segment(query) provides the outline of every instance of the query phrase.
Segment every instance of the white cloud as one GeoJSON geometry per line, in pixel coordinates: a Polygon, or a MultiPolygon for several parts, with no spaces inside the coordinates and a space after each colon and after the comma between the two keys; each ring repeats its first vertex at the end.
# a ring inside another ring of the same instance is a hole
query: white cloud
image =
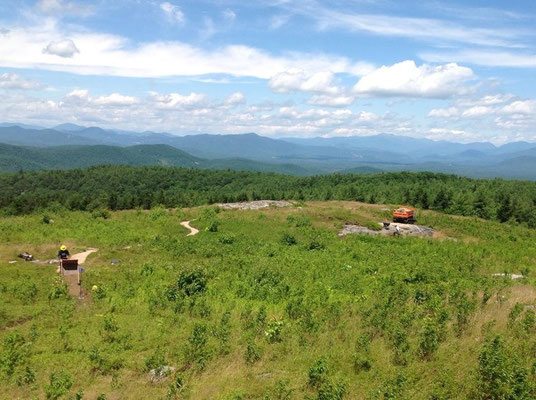
{"type": "Polygon", "coordinates": [[[163,95],[155,92],[150,93],[150,97],[158,109],[181,109],[198,106],[202,104],[206,101],[206,94],[195,93],[193,92],[188,95],[182,95],[178,93],[172,93],[163,95]]]}
{"type": "Polygon", "coordinates": [[[455,117],[459,115],[459,111],[456,107],[452,106],[452,107],[440,109],[433,109],[429,111],[428,116],[431,117],[437,117],[446,118],[455,117]]]}
{"type": "Polygon", "coordinates": [[[61,14],[68,14],[80,16],[87,16],[92,15],[94,11],[93,7],[73,2],[61,0],[39,0],[36,5],[37,9],[43,13],[57,16],[61,14]]]}
{"type": "Polygon", "coordinates": [[[464,44],[469,43],[484,46],[492,46],[513,47],[519,45],[519,38],[523,33],[510,29],[505,29],[497,27],[493,29],[465,25],[450,21],[438,19],[395,16],[382,14],[371,14],[351,13],[346,9],[342,11],[322,6],[317,1],[308,1],[306,6],[294,3],[290,7],[296,13],[305,15],[309,18],[317,21],[320,30],[337,30],[344,29],[351,32],[364,32],[376,35],[398,37],[405,37],[415,40],[430,41],[440,43],[451,42],[464,44]]]}
{"type": "Polygon", "coordinates": [[[0,75],[0,89],[10,89],[35,90],[39,90],[44,89],[45,85],[35,81],[27,79],[18,74],[14,73],[7,73],[7,72],[0,75]]]}
{"type": "Polygon", "coordinates": [[[336,94],[341,90],[333,84],[334,76],[332,72],[328,71],[319,72],[312,74],[308,74],[304,71],[300,69],[290,69],[290,70],[276,74],[269,80],[268,85],[271,90],[277,93],[286,93],[298,91],[322,93],[336,94]]]}
{"type": "Polygon", "coordinates": [[[171,21],[182,25],[183,24],[185,23],[185,18],[184,14],[180,8],[179,6],[172,4],[168,2],[164,2],[160,4],[161,11],[162,9],[169,19],[171,21]]]}
{"type": "Polygon", "coordinates": [[[494,112],[494,108],[487,106],[474,106],[469,108],[462,113],[462,117],[470,117],[468,118],[486,116],[491,114],[494,112]]]}
{"type": "Polygon", "coordinates": [[[500,113],[511,114],[524,114],[531,115],[536,117],[536,100],[518,100],[506,105],[500,109],[500,113]]]}
{"type": "Polygon", "coordinates": [[[278,29],[284,25],[289,21],[290,17],[289,15],[276,15],[272,17],[269,25],[270,29],[274,30],[278,29]]]}
{"type": "Polygon", "coordinates": [[[536,54],[519,53],[509,51],[489,50],[471,49],[469,50],[462,50],[453,52],[447,51],[436,51],[422,52],[419,56],[424,60],[430,62],[460,62],[477,65],[501,67],[509,67],[532,68],[536,67],[536,54]]]}
{"type": "Polygon", "coordinates": [[[327,95],[313,95],[308,101],[309,104],[322,106],[335,107],[343,107],[351,105],[355,100],[355,96],[343,95],[337,95],[333,96],[327,95]]]}
{"type": "Polygon", "coordinates": [[[236,18],[236,14],[233,10],[229,9],[227,9],[222,12],[224,19],[231,22],[235,20],[236,18]]]}
{"type": "Polygon", "coordinates": [[[47,54],[54,55],[66,58],[72,58],[75,54],[80,52],[73,41],[70,39],[63,39],[65,40],[51,42],[44,48],[42,52],[47,54]]]}
{"type": "Polygon", "coordinates": [[[240,92],[235,92],[230,95],[225,99],[224,104],[226,106],[235,106],[243,104],[246,102],[244,94],[240,92]]]}
{"type": "Polygon", "coordinates": [[[35,68],[83,74],[106,75],[137,77],[194,76],[209,74],[227,74],[237,76],[247,76],[268,79],[278,73],[299,68],[310,74],[320,72],[345,73],[359,75],[371,69],[371,64],[354,62],[345,57],[316,53],[286,53],[275,55],[257,48],[240,45],[230,45],[208,50],[178,41],[161,42],[151,42],[134,45],[124,38],[116,35],[81,32],[69,32],[68,36],[82,51],[74,57],[51,58],[49,54],[42,54],[42,50],[59,37],[65,37],[67,33],[59,31],[57,25],[49,20],[45,24],[36,27],[14,28],[10,31],[8,40],[0,40],[0,67],[35,68]]]}
{"type": "Polygon", "coordinates": [[[412,59],[389,66],[383,66],[364,76],[357,82],[353,89],[356,94],[368,96],[403,97],[444,98],[457,94],[467,93],[467,88],[462,85],[475,77],[473,70],[453,63],[444,65],[433,66],[424,64],[418,67],[412,59]]]}
{"type": "Polygon", "coordinates": [[[67,94],[63,101],[69,104],[74,104],[86,106],[95,106],[99,107],[104,106],[112,107],[125,106],[130,106],[141,103],[137,97],[123,95],[118,93],[113,93],[109,95],[93,98],[86,89],[75,89],[67,94]]]}
{"type": "Polygon", "coordinates": [[[139,103],[139,99],[135,97],[122,95],[118,93],[113,93],[107,96],[100,96],[94,100],[95,104],[99,105],[114,106],[127,106],[139,103]]]}

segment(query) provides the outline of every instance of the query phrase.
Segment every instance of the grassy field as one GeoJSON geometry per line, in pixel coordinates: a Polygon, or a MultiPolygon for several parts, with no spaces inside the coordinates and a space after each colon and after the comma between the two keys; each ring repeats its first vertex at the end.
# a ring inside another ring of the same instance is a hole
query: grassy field
{"type": "Polygon", "coordinates": [[[44,218],[41,214],[0,219],[0,398],[169,399],[367,399],[534,398],[534,357],[536,353],[535,281],[536,265],[536,230],[471,218],[449,216],[429,211],[419,212],[419,223],[439,230],[439,238],[352,236],[341,238],[336,235],[345,223],[370,224],[389,217],[391,206],[332,201],[303,203],[289,208],[272,208],[258,211],[225,211],[210,207],[175,210],[125,211],[106,214],[67,211],[44,218]],[[35,265],[16,258],[17,254],[26,250],[40,260],[53,258],[62,242],[74,253],[90,247],[100,249],[86,260],[82,284],[88,295],[82,300],[69,297],[53,265],[35,265]],[[501,272],[527,275],[527,279],[517,280],[491,276],[501,272]],[[186,219],[201,232],[188,238],[188,230],[179,224],[186,219]],[[158,377],[151,380],[151,369],[158,377]]]}

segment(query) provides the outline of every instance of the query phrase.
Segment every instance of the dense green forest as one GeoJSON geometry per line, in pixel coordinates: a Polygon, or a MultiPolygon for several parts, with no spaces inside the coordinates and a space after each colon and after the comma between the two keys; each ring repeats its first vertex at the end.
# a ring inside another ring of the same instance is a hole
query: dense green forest
{"type": "Polygon", "coordinates": [[[460,215],[523,224],[532,228],[536,227],[536,182],[493,180],[478,180],[450,175],[430,173],[388,173],[361,175],[351,174],[337,174],[307,177],[298,177],[269,173],[157,167],[100,166],[77,170],[5,174],[0,175],[0,208],[4,215],[18,215],[46,209],[67,208],[71,210],[91,210],[106,208],[113,210],[142,208],[149,209],[157,205],[168,207],[187,207],[205,204],[263,199],[310,200],[347,200],[376,203],[403,204],[460,215]]]}

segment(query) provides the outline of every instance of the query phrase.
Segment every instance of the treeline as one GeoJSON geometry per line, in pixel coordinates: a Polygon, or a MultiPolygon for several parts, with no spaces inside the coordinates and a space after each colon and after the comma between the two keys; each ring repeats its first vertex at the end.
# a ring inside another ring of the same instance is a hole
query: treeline
{"type": "Polygon", "coordinates": [[[30,213],[40,210],[62,207],[72,210],[94,210],[100,208],[115,210],[140,208],[149,209],[157,205],[168,207],[187,207],[205,204],[265,199],[310,200],[348,200],[376,203],[403,204],[455,214],[523,224],[532,228],[536,227],[536,182],[495,180],[478,180],[451,175],[431,173],[386,173],[366,175],[337,174],[308,177],[298,177],[269,173],[222,170],[198,170],[183,168],[108,166],[100,166],[83,169],[47,171],[31,173],[0,174],[0,208],[5,216],[30,213]]]}

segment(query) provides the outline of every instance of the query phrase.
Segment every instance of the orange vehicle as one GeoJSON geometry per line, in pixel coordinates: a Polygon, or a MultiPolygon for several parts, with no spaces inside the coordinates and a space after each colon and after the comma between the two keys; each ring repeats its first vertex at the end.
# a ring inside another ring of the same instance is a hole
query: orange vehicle
{"type": "Polygon", "coordinates": [[[415,211],[414,208],[408,207],[399,207],[393,211],[393,221],[395,222],[406,223],[415,223],[416,221],[415,211]]]}

